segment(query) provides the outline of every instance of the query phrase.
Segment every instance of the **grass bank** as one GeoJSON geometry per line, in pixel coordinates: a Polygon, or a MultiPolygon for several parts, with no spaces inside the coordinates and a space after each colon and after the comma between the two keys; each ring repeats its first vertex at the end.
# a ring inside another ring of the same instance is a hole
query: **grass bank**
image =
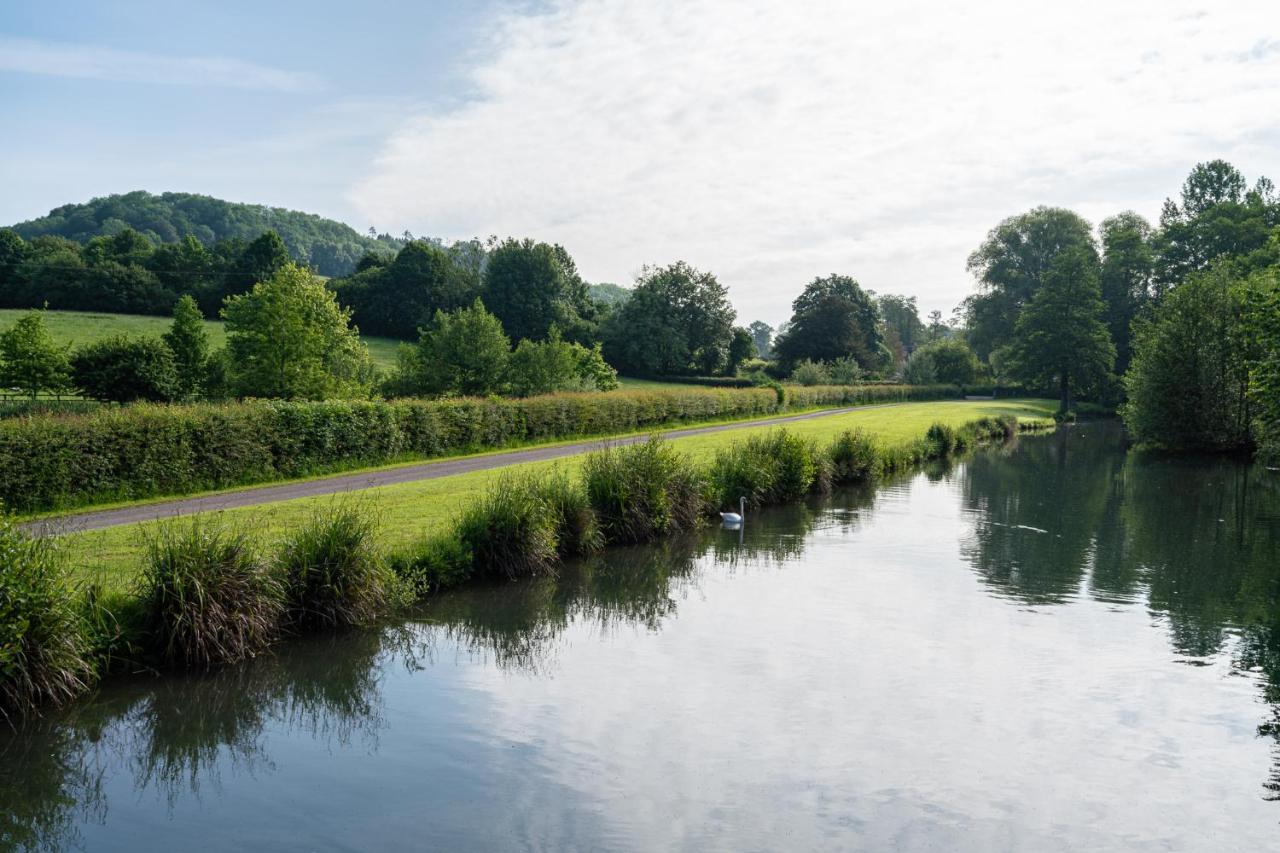
{"type": "MultiPolygon", "coordinates": [[[[584,463],[582,455],[555,460],[534,462],[410,483],[372,488],[359,493],[359,500],[379,517],[382,541],[391,549],[407,547],[418,537],[438,532],[506,473],[537,474],[557,469],[573,477],[584,463]]],[[[874,408],[789,424],[787,432],[809,441],[828,442],[847,430],[861,429],[887,450],[908,447],[937,422],[956,429],[968,422],[987,417],[1013,417],[1026,424],[1052,423],[1053,401],[1025,400],[995,400],[991,401],[941,401],[909,404],[890,408],[874,408]]],[[[65,536],[78,581],[99,584],[109,592],[127,592],[134,582],[148,524],[136,524],[65,536]]],[[[234,525],[251,524],[267,542],[283,538],[318,510],[334,501],[330,495],[208,513],[234,525]]],[[[670,444],[696,464],[708,464],[721,447],[777,428],[747,425],[733,430],[672,440],[670,444]]]]}
{"type": "MultiPolygon", "coordinates": [[[[233,663],[263,651],[275,639],[288,633],[366,623],[433,592],[475,579],[511,579],[551,572],[562,559],[614,544],[648,541],[696,527],[743,493],[753,505],[790,501],[837,484],[867,480],[957,452],[981,441],[1011,438],[1022,427],[1048,425],[1045,405],[1027,401],[1017,404],[953,403],[938,421],[927,404],[890,420],[883,431],[822,421],[688,438],[681,444],[660,439],[598,451],[560,463],[557,471],[538,464],[505,469],[432,524],[420,521],[433,502],[420,494],[411,499],[399,486],[391,498],[418,507],[418,518],[397,528],[386,523],[387,496],[354,503],[299,501],[274,520],[275,535],[261,518],[214,514],[154,525],[138,532],[128,569],[90,583],[71,567],[83,566],[96,535],[57,548],[6,529],[0,562],[0,714],[24,714],[39,705],[65,703],[117,660],[159,668],[201,669],[233,663]],[[986,409],[1014,405],[1015,412],[986,409]]],[[[884,416],[887,409],[856,414],[884,416]]]]}

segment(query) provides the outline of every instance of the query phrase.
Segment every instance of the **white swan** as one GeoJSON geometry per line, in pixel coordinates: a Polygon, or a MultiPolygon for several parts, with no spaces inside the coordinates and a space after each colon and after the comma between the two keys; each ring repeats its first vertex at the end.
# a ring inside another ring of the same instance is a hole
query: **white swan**
{"type": "Polygon", "coordinates": [[[737,525],[743,523],[745,516],[745,496],[740,497],[740,513],[726,512],[721,512],[720,514],[722,521],[725,525],[737,525]]]}

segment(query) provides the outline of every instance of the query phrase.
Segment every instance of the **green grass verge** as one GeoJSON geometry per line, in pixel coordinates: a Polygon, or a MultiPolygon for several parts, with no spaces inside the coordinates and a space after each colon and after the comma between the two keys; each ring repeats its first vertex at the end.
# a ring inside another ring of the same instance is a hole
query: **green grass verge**
{"type": "MultiPolygon", "coordinates": [[[[381,522],[380,541],[393,552],[427,535],[442,530],[498,479],[513,472],[534,473],[555,468],[575,474],[582,464],[582,454],[557,460],[527,463],[411,483],[380,487],[357,492],[358,500],[372,511],[381,522]]],[[[1013,415],[1023,421],[1050,421],[1056,402],[1037,400],[996,400],[988,401],[942,401],[869,408],[845,414],[789,423],[787,429],[798,436],[826,443],[845,430],[857,427],[867,431],[883,446],[905,445],[923,436],[931,424],[942,423],[955,427],[985,416],[1013,415]]],[[[143,531],[147,524],[135,524],[65,536],[79,582],[98,582],[108,594],[128,594],[134,589],[144,550],[143,531]]],[[[249,527],[269,544],[284,538],[320,508],[335,501],[335,496],[321,496],[208,513],[221,516],[234,525],[249,527]]],[[[770,425],[747,426],[710,434],[674,439],[671,444],[697,462],[708,462],[719,448],[750,435],[777,428],[770,425]]]]}
{"type": "MultiPolygon", "coordinates": [[[[46,325],[57,344],[78,347],[120,334],[158,337],[168,330],[171,320],[166,317],[89,312],[47,311],[44,315],[46,325]]],[[[399,341],[389,338],[362,336],[373,360],[379,367],[389,370],[395,367],[399,341]]],[[[223,321],[205,320],[204,325],[212,346],[216,348],[225,344],[226,336],[223,321]]],[[[24,309],[0,309],[0,329],[6,328],[28,311],[24,309]]]]}

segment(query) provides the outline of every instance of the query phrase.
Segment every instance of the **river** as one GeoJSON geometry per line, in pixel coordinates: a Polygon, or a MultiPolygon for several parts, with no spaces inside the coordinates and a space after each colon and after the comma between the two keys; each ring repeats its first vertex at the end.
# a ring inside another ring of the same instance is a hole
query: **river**
{"type": "Polygon", "coordinates": [[[748,516],[743,532],[718,529],[651,547],[617,550],[565,567],[558,577],[441,594],[410,619],[370,631],[290,642],[260,660],[210,676],[118,679],[69,711],[0,735],[0,834],[11,847],[102,851],[486,849],[625,850],[1265,850],[1280,840],[1280,475],[1224,459],[1169,459],[1126,451],[1114,424],[1092,423],[978,452],[957,464],[748,516]]]}

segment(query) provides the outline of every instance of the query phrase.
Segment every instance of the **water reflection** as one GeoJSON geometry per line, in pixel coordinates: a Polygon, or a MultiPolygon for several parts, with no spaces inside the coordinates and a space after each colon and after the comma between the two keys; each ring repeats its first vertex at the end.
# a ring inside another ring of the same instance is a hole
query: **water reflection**
{"type": "MultiPolygon", "coordinates": [[[[912,522],[893,535],[930,547],[916,563],[957,551],[991,599],[1037,613],[1064,611],[1077,601],[1100,602],[1121,614],[1137,608],[1167,632],[1167,649],[1184,663],[1229,664],[1230,678],[1257,680],[1266,704],[1257,733],[1274,740],[1274,764],[1263,790],[1268,797],[1280,796],[1280,478],[1228,460],[1175,460],[1127,452],[1113,426],[1091,424],[977,454],[954,470],[938,465],[888,490],[857,489],[753,515],[742,532],[713,530],[648,547],[623,549],[566,566],[557,578],[470,589],[440,597],[402,625],[282,645],[276,654],[211,676],[118,683],[67,713],[0,736],[0,848],[60,849],[86,845],[86,833],[108,823],[123,786],[172,815],[188,801],[217,797],[282,771],[281,749],[297,763],[301,754],[359,752],[386,760],[425,730],[444,751],[479,735],[459,721],[473,712],[474,685],[461,684],[433,700],[448,709],[433,717],[403,697],[390,709],[387,679],[445,679],[451,663],[541,682],[555,677],[573,642],[628,633],[666,636],[685,612],[724,594],[728,585],[764,576],[781,594],[818,565],[836,582],[853,576],[891,584],[890,570],[852,560],[863,534],[897,512],[912,522]],[[945,504],[959,525],[934,524],[929,513],[945,504]]],[[[833,626],[868,617],[852,600],[827,614],[822,597],[799,603],[816,613],[812,641],[821,645],[833,626]]],[[[573,755],[550,752],[535,774],[548,801],[583,796],[557,772],[573,755]]],[[[974,606],[950,586],[933,602],[902,602],[907,635],[912,609],[974,606]]],[[[904,645],[903,670],[886,676],[900,692],[912,690],[913,666],[904,645]]],[[[907,638],[884,637],[885,649],[835,649],[832,666],[846,653],[894,656],[887,648],[907,638]]],[[[594,846],[605,829],[595,824],[575,828],[582,846],[594,846]]],[[[463,751],[445,756],[447,767],[475,759],[463,751]]],[[[567,701],[590,702],[593,697],[567,690],[567,701]]],[[[525,832],[537,816],[522,814],[525,832]]]]}

